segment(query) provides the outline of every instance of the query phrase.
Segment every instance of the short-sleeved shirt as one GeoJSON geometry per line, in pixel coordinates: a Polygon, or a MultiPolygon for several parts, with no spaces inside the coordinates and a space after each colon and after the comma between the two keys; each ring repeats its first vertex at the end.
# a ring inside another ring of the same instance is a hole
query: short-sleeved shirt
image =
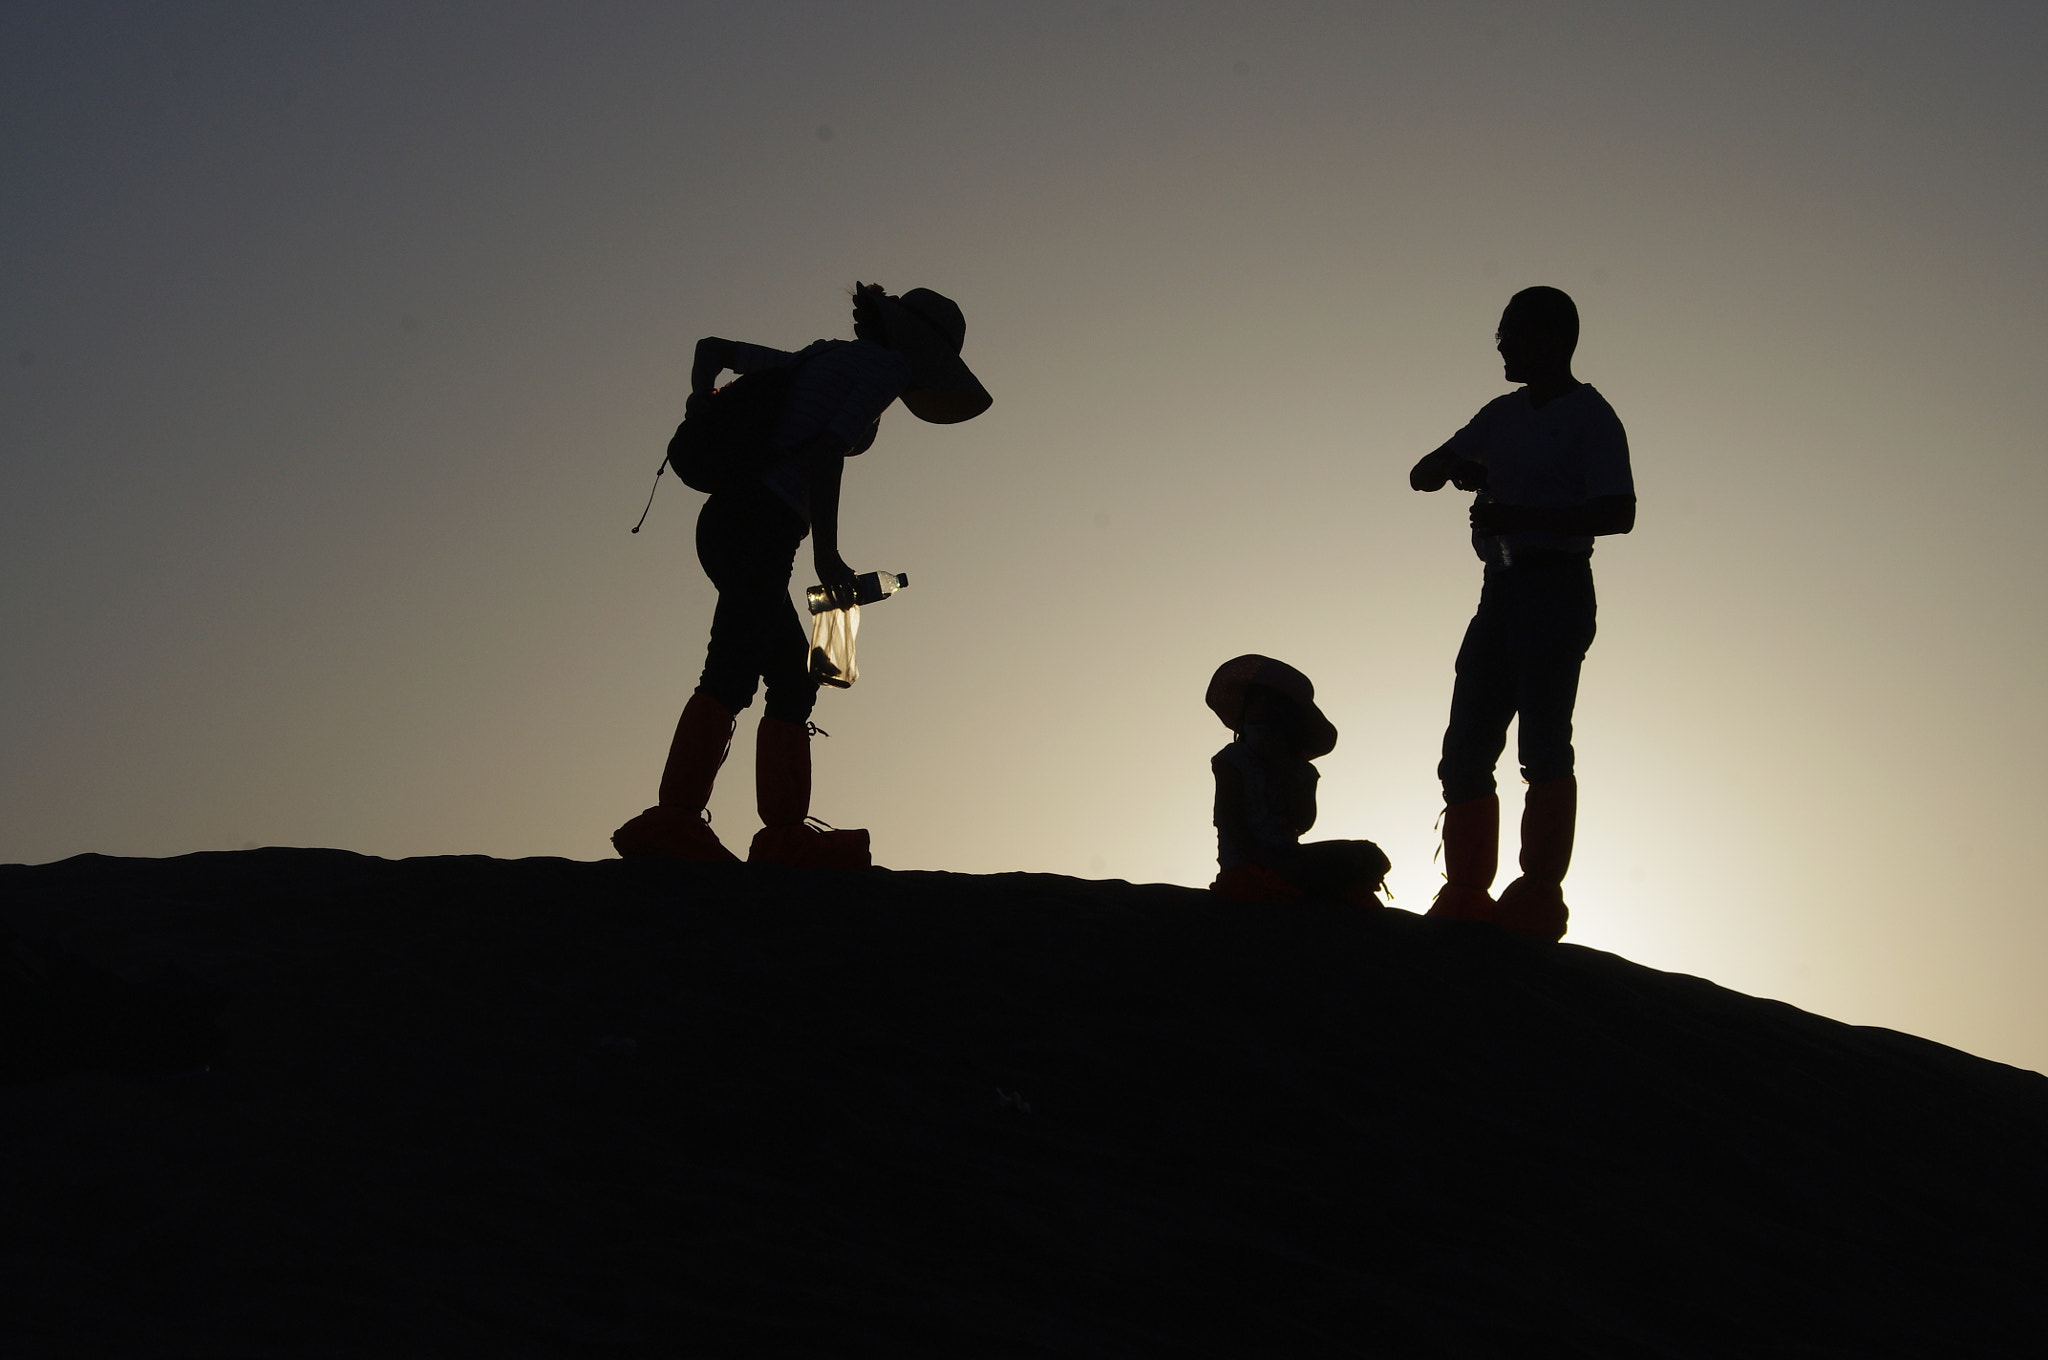
{"type": "MultiPolygon", "coordinates": [[[[910,361],[903,353],[869,341],[820,340],[795,353],[737,341],[728,367],[741,374],[803,361],[803,367],[791,384],[769,446],[793,451],[823,432],[846,444],[849,456],[859,455],[872,445],[881,415],[901,394],[910,379],[910,361]]],[[[774,463],[760,475],[763,484],[809,522],[811,515],[808,459],[795,453],[774,463]]]]}
{"type": "MultiPolygon", "coordinates": [[[[1634,494],[1626,432],[1613,409],[1591,385],[1583,385],[1535,409],[1525,387],[1489,402],[1444,447],[1489,468],[1488,484],[1475,498],[1475,504],[1494,502],[1543,508],[1572,508],[1601,497],[1634,494]]],[[[1502,536],[1473,536],[1474,551],[1488,563],[1502,563],[1501,540],[1505,539],[1509,557],[1519,547],[1591,555],[1593,536],[1528,531],[1502,536]]]]}

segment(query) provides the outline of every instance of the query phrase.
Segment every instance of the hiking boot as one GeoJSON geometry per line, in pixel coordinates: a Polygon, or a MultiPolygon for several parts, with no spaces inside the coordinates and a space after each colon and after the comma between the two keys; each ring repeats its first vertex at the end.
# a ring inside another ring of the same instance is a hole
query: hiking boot
{"type": "Polygon", "coordinates": [[[1521,875],[1501,892],[1493,920],[1507,928],[1547,942],[1557,942],[1567,930],[1568,910],[1562,895],[1561,881],[1568,870],[1574,845],[1577,785],[1574,776],[1529,785],[1521,825],[1521,875]]]}
{"type": "Polygon", "coordinates": [[[851,870],[865,870],[872,867],[869,831],[862,829],[835,829],[808,822],[793,825],[765,826],[753,838],[748,857],[749,863],[773,863],[788,867],[851,870]]]}
{"type": "Polygon", "coordinates": [[[737,859],[711,831],[704,813],[718,770],[726,758],[736,718],[716,700],[700,691],[692,695],[678,721],[659,786],[658,803],[616,830],[611,838],[617,852],[624,858],[661,857],[700,862],[729,862],[737,859]]]}
{"type": "Polygon", "coordinates": [[[737,862],[737,857],[721,843],[704,818],[703,811],[655,805],[614,831],[611,839],[617,853],[624,858],[665,858],[697,862],[737,862]]]}
{"type": "Polygon", "coordinates": [[[1568,909],[1563,899],[1561,885],[1537,881],[1524,876],[1511,881],[1498,897],[1491,920],[1505,928],[1545,942],[1558,942],[1567,930],[1568,909]]]}
{"type": "Polygon", "coordinates": [[[1495,919],[1496,901],[1486,890],[1466,885],[1446,883],[1439,890],[1425,914],[1433,918],[1462,920],[1491,921],[1495,919]]]}
{"type": "Polygon", "coordinates": [[[691,695],[679,719],[661,777],[657,805],[700,811],[707,805],[717,774],[727,756],[737,717],[711,696],[698,690],[691,695]]]}
{"type": "Polygon", "coordinates": [[[810,743],[813,726],[763,716],[759,726],[757,745],[757,809],[765,825],[752,841],[748,862],[768,862],[794,867],[863,870],[872,866],[868,831],[861,829],[835,829],[809,818],[811,783],[810,743]]]}
{"type": "Polygon", "coordinates": [[[1498,866],[1499,799],[1497,793],[1447,806],[1442,817],[1444,883],[1426,914],[1440,919],[1494,920],[1495,902],[1489,891],[1498,866]]]}

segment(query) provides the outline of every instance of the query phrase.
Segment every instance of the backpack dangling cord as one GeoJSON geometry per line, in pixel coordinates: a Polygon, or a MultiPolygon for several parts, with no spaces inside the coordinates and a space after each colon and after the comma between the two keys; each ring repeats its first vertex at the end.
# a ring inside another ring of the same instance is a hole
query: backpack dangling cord
{"type": "Polygon", "coordinates": [[[630,532],[637,535],[640,531],[651,508],[652,501],[658,488],[660,477],[667,466],[667,461],[665,456],[662,463],[658,466],[655,480],[651,488],[647,504],[639,520],[632,528],[630,532]]]}

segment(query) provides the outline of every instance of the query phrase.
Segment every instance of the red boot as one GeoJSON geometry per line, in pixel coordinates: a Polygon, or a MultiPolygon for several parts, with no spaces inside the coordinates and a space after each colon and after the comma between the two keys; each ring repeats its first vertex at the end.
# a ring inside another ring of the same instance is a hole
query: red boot
{"type": "Polygon", "coordinates": [[[1526,794],[1521,829],[1521,875],[1501,892],[1493,920],[1507,928],[1550,943],[1561,939],[1567,928],[1568,909],[1562,897],[1561,881],[1569,868],[1575,836],[1576,779],[1572,776],[1530,785],[1526,794]]]}
{"type": "Polygon", "coordinates": [[[1499,795],[1491,794],[1445,807],[1443,818],[1443,862],[1446,881],[1426,914],[1432,917],[1471,920],[1495,920],[1496,903],[1488,891],[1498,869],[1499,795]]]}
{"type": "Polygon", "coordinates": [[[808,818],[811,787],[810,725],[763,717],[758,730],[757,761],[757,806],[764,825],[753,839],[748,860],[796,867],[865,870],[872,866],[868,832],[864,829],[829,829],[812,825],[808,818]]]}
{"type": "Polygon", "coordinates": [[[733,862],[738,859],[720,843],[703,817],[717,773],[727,755],[736,717],[706,693],[692,694],[678,722],[660,784],[657,805],[644,811],[613,833],[612,842],[622,858],[659,857],[701,862],[733,862]]]}

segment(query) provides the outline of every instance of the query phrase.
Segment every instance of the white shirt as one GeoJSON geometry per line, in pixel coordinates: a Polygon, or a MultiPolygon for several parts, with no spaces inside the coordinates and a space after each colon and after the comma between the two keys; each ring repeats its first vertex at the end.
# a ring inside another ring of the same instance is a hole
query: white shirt
{"type": "MultiPolygon", "coordinates": [[[[1626,432],[1613,409],[1591,385],[1584,385],[1535,409],[1524,387],[1486,404],[1444,447],[1489,468],[1488,485],[1475,496],[1475,505],[1492,502],[1541,508],[1572,508],[1602,497],[1634,494],[1626,432]]],[[[1501,542],[1505,537],[1509,552],[1522,547],[1591,554],[1593,536],[1528,531],[1493,537],[1472,536],[1475,553],[1490,563],[1502,563],[1501,542]]]]}

